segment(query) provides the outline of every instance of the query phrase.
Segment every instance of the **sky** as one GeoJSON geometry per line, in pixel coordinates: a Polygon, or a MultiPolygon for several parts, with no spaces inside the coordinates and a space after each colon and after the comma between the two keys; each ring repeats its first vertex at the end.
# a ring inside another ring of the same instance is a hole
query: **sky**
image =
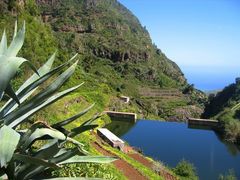
{"type": "Polygon", "coordinates": [[[153,43],[157,45],[167,57],[177,63],[180,67],[188,81],[190,83],[194,84],[196,88],[203,90],[219,90],[234,82],[236,77],[240,77],[240,0],[119,0],[119,2],[123,4],[137,16],[143,26],[145,26],[149,32],[152,39],[153,43]]]}

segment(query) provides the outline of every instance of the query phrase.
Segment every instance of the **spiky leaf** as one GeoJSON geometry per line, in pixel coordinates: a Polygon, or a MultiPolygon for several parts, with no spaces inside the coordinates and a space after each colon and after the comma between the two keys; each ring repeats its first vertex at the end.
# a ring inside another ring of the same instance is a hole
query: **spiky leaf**
{"type": "MultiPolygon", "coordinates": [[[[57,73],[65,67],[74,60],[77,55],[77,54],[70,59],[70,60],[63,64],[55,68],[46,74],[42,76],[37,80],[32,83],[19,92],[18,91],[18,96],[20,100],[23,99],[25,99],[31,95],[37,87],[46,81],[57,73]]],[[[0,112],[0,116],[1,118],[5,116],[10,112],[11,112],[12,108],[16,103],[14,100],[10,100],[10,102],[8,102],[1,108],[0,112]]]]}
{"type": "MultiPolygon", "coordinates": [[[[38,111],[50,104],[51,104],[64,96],[72,92],[81,86],[82,84],[79,85],[74,87],[66,90],[62,92],[56,94],[51,97],[44,102],[42,103],[38,103],[40,104],[36,107],[33,106],[31,110],[30,108],[27,112],[24,108],[23,110],[19,109],[20,113],[23,115],[18,118],[14,119],[10,119],[12,120],[10,121],[5,121],[6,124],[8,124],[8,122],[10,122],[9,126],[11,127],[15,127],[22,123],[23,122],[29,117],[38,111]]],[[[13,114],[15,113],[14,111],[13,114]]],[[[12,117],[14,118],[14,116],[12,117]]],[[[33,103],[34,105],[34,102],[33,103]]],[[[31,106],[30,107],[31,109],[31,106]]]]}
{"type": "MultiPolygon", "coordinates": [[[[20,29],[14,37],[10,45],[9,46],[8,50],[7,48],[6,56],[11,57],[15,57],[21,48],[23,44],[25,35],[25,23],[24,21],[22,29],[20,29]]],[[[16,29],[15,27],[15,33],[16,31],[17,27],[16,29]]]]}
{"type": "Polygon", "coordinates": [[[74,156],[66,160],[59,163],[58,164],[60,165],[74,163],[110,163],[118,159],[114,157],[97,156],[81,156],[75,155],[77,156],[74,156]]]}
{"type": "Polygon", "coordinates": [[[7,126],[2,126],[0,130],[0,167],[7,167],[7,163],[11,160],[14,152],[18,144],[20,137],[20,136],[16,131],[11,128],[7,126]]]}
{"type": "Polygon", "coordinates": [[[72,122],[78,118],[85,114],[91,109],[92,109],[95,104],[92,104],[92,105],[85,109],[81,112],[73,116],[72,117],[58,123],[52,125],[52,127],[56,128],[64,126],[72,122]]]}
{"type": "Polygon", "coordinates": [[[0,46],[0,55],[4,55],[4,54],[7,50],[7,39],[5,30],[4,30],[1,41],[0,46]]]}
{"type": "Polygon", "coordinates": [[[15,154],[14,153],[13,158],[16,160],[29,164],[33,164],[39,166],[43,166],[55,168],[60,167],[54,163],[49,162],[46,160],[30,156],[21,154],[15,154]]]}

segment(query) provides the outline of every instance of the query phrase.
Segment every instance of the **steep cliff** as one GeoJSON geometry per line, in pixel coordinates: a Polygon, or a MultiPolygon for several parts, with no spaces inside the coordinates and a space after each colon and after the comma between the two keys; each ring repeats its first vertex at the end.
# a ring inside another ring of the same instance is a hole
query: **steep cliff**
{"type": "Polygon", "coordinates": [[[43,56],[47,57],[54,48],[58,47],[60,60],[64,62],[69,55],[76,53],[80,53],[81,65],[71,82],[74,83],[87,76],[91,77],[89,88],[90,87],[106,85],[111,89],[111,97],[123,94],[131,97],[131,107],[121,106],[114,97],[108,107],[111,109],[126,110],[131,110],[143,115],[144,117],[151,115],[174,119],[183,118],[187,116],[199,116],[201,112],[201,103],[203,103],[204,95],[193,88],[191,91],[186,90],[189,86],[183,74],[177,64],[167,58],[161,50],[153,44],[148,32],[140,23],[138,19],[125,7],[116,0],[10,0],[1,2],[2,15],[11,17],[11,21],[0,20],[2,25],[7,26],[17,17],[26,20],[30,27],[27,28],[31,35],[27,36],[26,48],[24,48],[22,54],[31,59],[39,65],[44,60],[43,56]],[[158,91],[164,90],[171,91],[173,89],[179,92],[180,96],[172,94],[156,96],[143,95],[147,88],[158,91]],[[25,51],[28,46],[31,50],[25,51]],[[35,59],[40,55],[41,58],[35,59]]]}
{"type": "Polygon", "coordinates": [[[60,41],[61,48],[67,48],[70,52],[75,51],[85,55],[90,55],[96,58],[108,59],[110,64],[122,75],[132,74],[140,80],[147,80],[155,85],[159,84],[164,87],[164,86],[169,86],[161,81],[161,76],[166,76],[172,83],[172,85],[182,85],[186,83],[186,81],[181,71],[175,63],[171,61],[158,49],[153,45],[147,30],[143,27],[141,25],[136,17],[127,9],[115,0],[72,0],[68,1],[48,0],[36,0],[41,10],[42,18],[45,23],[49,23],[60,41]]]}
{"type": "Polygon", "coordinates": [[[236,82],[227,86],[221,91],[219,92],[215,95],[213,94],[209,96],[209,102],[206,106],[203,115],[204,118],[209,118],[218,119],[223,127],[220,130],[222,134],[226,140],[234,142],[240,144],[240,78],[236,78],[236,82]]]}

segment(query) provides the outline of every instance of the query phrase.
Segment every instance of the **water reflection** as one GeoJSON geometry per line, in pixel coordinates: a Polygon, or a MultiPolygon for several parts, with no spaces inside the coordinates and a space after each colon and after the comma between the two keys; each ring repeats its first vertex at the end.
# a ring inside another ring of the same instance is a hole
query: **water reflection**
{"type": "Polygon", "coordinates": [[[133,146],[138,147],[143,150],[146,155],[162,161],[169,165],[170,167],[174,167],[183,158],[194,164],[197,168],[200,179],[218,179],[219,174],[227,172],[230,169],[234,169],[238,177],[240,177],[240,147],[225,141],[215,132],[210,129],[205,127],[204,130],[200,127],[188,128],[187,124],[181,123],[152,121],[148,120],[139,120],[136,124],[119,121],[114,121],[106,126],[110,130],[133,146]]]}
{"type": "Polygon", "coordinates": [[[188,128],[192,129],[201,130],[206,130],[214,132],[219,141],[223,143],[226,147],[228,151],[231,155],[236,156],[240,153],[240,146],[238,146],[225,140],[218,131],[215,131],[214,128],[213,128],[209,126],[192,125],[188,125],[188,128]]]}
{"type": "Polygon", "coordinates": [[[113,119],[111,123],[108,124],[104,127],[106,128],[113,132],[115,132],[113,133],[119,137],[123,136],[125,134],[131,130],[131,127],[132,129],[135,125],[135,123],[131,122],[123,121],[115,120],[113,119]]]}
{"type": "Polygon", "coordinates": [[[238,146],[223,139],[223,137],[218,133],[214,131],[219,141],[220,141],[226,146],[228,151],[231,155],[236,156],[239,154],[240,154],[240,146],[238,146]]]}

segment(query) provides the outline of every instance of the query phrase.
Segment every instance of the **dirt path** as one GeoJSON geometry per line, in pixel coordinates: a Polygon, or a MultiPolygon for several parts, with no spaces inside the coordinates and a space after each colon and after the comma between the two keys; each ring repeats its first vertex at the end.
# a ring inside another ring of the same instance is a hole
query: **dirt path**
{"type": "Polygon", "coordinates": [[[132,154],[128,154],[129,156],[139,162],[147,167],[150,167],[148,168],[152,169],[152,162],[151,162],[142,156],[136,153],[132,154]]]}
{"type": "MultiPolygon", "coordinates": [[[[133,180],[146,180],[147,178],[145,177],[139,172],[129,164],[125,161],[121,159],[119,159],[113,162],[114,166],[122,172],[128,179],[133,180]]],[[[101,147],[101,145],[100,145],[96,142],[92,143],[92,145],[101,153],[106,156],[113,156],[115,155],[110,152],[101,147]]]]}
{"type": "MultiPolygon", "coordinates": [[[[147,180],[147,178],[142,175],[142,174],[129,164],[125,161],[121,159],[114,161],[113,163],[117,169],[118,169],[130,180],[147,180]]],[[[95,142],[91,144],[97,149],[95,150],[97,150],[104,155],[109,156],[113,156],[115,155],[101,147],[101,145],[100,145],[96,142],[95,142]]]]}
{"type": "MultiPolygon", "coordinates": [[[[141,163],[147,167],[149,167],[151,170],[153,167],[153,163],[146,158],[141,155],[137,153],[133,153],[135,154],[128,154],[130,157],[141,163]]],[[[161,172],[159,174],[164,177],[165,180],[176,180],[178,179],[165,170],[161,170],[161,172]]]]}
{"type": "MultiPolygon", "coordinates": [[[[119,169],[128,179],[133,180],[144,180],[149,179],[143,175],[127,162],[121,159],[118,160],[114,162],[113,163],[117,169],[119,169]]],[[[142,155],[134,151],[135,153],[128,153],[128,156],[133,159],[137,161],[147,167],[151,169],[153,169],[153,162],[152,162],[142,155]]],[[[108,151],[101,146],[98,142],[103,142],[103,141],[96,133],[92,132],[93,135],[97,138],[97,142],[92,143],[92,144],[98,151],[104,155],[109,156],[115,156],[114,154],[109,151],[108,151]]],[[[162,169],[159,173],[160,176],[164,177],[165,180],[177,180],[177,178],[175,177],[166,170],[162,169]]],[[[132,148],[130,146],[131,151],[132,152],[132,148]]]]}

